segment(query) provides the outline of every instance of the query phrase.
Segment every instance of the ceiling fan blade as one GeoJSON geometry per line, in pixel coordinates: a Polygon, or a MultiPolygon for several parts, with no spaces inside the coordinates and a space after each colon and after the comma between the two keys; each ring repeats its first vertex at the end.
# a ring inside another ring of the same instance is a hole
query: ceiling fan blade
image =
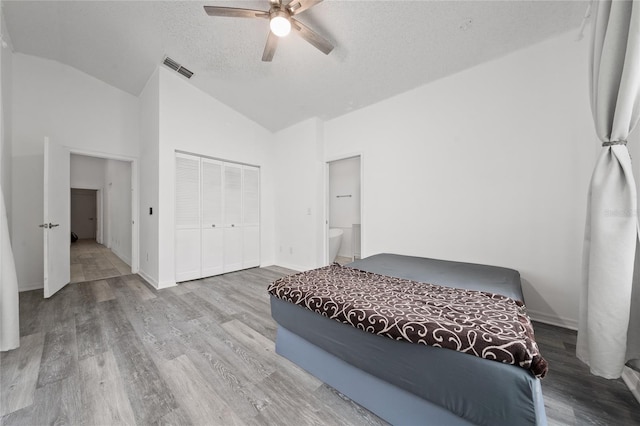
{"type": "Polygon", "coordinates": [[[269,13],[265,11],[247,9],[226,7],[210,6],[204,6],[206,13],[210,16],[229,17],[252,18],[269,18],[269,13]]]}
{"type": "Polygon", "coordinates": [[[300,13],[316,5],[323,0],[292,0],[286,7],[292,16],[300,13]]]}
{"type": "Polygon", "coordinates": [[[306,26],[295,19],[291,18],[291,28],[300,36],[322,52],[327,55],[333,50],[334,46],[327,40],[306,26]]]}
{"type": "Polygon", "coordinates": [[[269,33],[263,54],[262,61],[267,62],[271,62],[274,56],[277,46],[279,37],[275,35],[271,30],[269,33]]]}

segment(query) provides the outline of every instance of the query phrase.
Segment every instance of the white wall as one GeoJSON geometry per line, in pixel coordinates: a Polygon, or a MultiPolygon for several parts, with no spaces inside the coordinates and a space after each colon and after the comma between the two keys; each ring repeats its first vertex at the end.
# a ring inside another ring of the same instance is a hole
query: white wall
{"type": "Polygon", "coordinates": [[[147,83],[140,96],[140,207],[140,241],[139,245],[140,255],[140,274],[149,282],[156,286],[158,285],[158,265],[159,253],[158,244],[159,223],[158,219],[159,191],[159,73],[157,69],[147,83]]]}
{"type": "Polygon", "coordinates": [[[57,62],[21,54],[13,54],[13,90],[12,103],[13,145],[12,182],[13,188],[12,225],[13,245],[20,288],[24,290],[42,287],[43,273],[42,262],[42,230],[37,226],[43,220],[43,141],[45,136],[49,136],[52,142],[78,150],[117,156],[137,157],[139,149],[139,123],[138,98],[110,86],[77,70],[57,62]]]}
{"type": "Polygon", "coordinates": [[[104,186],[107,160],[100,158],[82,155],[71,154],[70,165],[70,184],[72,188],[85,189],[104,189],[104,186]]]}
{"type": "Polygon", "coordinates": [[[121,259],[131,266],[131,162],[115,160],[106,160],[104,183],[105,191],[105,213],[104,221],[107,231],[105,235],[106,246],[121,259]]]}
{"type": "Polygon", "coordinates": [[[352,228],[353,224],[360,224],[360,219],[361,208],[360,199],[360,157],[356,157],[335,161],[329,164],[329,228],[338,228],[344,230],[338,255],[348,257],[353,257],[352,241],[353,235],[352,228]],[[349,194],[349,198],[344,196],[349,194]]]}
{"type": "Polygon", "coordinates": [[[191,85],[180,76],[162,67],[159,71],[160,96],[159,133],[159,203],[158,207],[159,231],[159,273],[158,288],[175,285],[175,242],[174,238],[175,218],[175,149],[227,160],[261,166],[261,265],[269,265],[274,263],[274,229],[273,136],[269,131],[191,85]]]}
{"type": "Polygon", "coordinates": [[[593,129],[588,97],[586,40],[576,44],[573,32],[547,41],[324,123],[322,138],[307,121],[276,133],[278,161],[276,208],[277,264],[303,269],[322,265],[313,254],[323,250],[324,241],[312,230],[324,217],[304,218],[308,208],[324,202],[324,196],[313,197],[324,174],[317,169],[318,142],[324,145],[323,159],[333,159],[363,153],[362,256],[386,252],[497,265],[520,270],[528,307],[534,318],[574,328],[577,324],[581,271],[581,260],[587,191],[590,175],[599,145],[593,129]]]}
{"type": "Polygon", "coordinates": [[[276,133],[276,147],[275,152],[278,163],[275,176],[276,182],[275,202],[276,208],[275,235],[276,261],[278,265],[297,270],[311,269],[322,264],[324,246],[322,242],[324,214],[324,183],[323,140],[322,123],[316,119],[309,119],[276,133]]]}
{"type": "Polygon", "coordinates": [[[591,171],[598,148],[591,117],[588,98],[586,41],[576,43],[572,32],[419,88],[372,106],[327,122],[325,130],[326,154],[330,158],[361,150],[363,154],[363,255],[387,252],[513,267],[521,272],[527,304],[533,317],[571,327],[577,325],[581,270],[581,261],[587,190],[591,171]]]}

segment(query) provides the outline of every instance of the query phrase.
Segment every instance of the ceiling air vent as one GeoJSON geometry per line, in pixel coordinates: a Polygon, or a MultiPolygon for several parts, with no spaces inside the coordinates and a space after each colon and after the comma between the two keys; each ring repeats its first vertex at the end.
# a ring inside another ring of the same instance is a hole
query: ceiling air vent
{"type": "Polygon", "coordinates": [[[193,72],[181,66],[177,71],[180,74],[184,76],[189,79],[193,76],[193,72]]]}
{"type": "Polygon", "coordinates": [[[189,79],[193,76],[193,72],[192,72],[181,65],[167,56],[164,60],[163,64],[168,67],[189,79]]]}

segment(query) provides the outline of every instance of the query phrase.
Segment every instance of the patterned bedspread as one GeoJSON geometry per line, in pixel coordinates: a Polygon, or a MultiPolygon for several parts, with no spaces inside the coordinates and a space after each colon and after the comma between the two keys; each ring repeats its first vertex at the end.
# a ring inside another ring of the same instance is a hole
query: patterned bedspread
{"type": "Polygon", "coordinates": [[[371,333],[398,340],[450,349],[503,363],[516,365],[529,370],[537,377],[543,378],[547,371],[547,363],[540,354],[535,340],[532,326],[523,303],[501,295],[447,287],[380,275],[334,264],[329,266],[281,278],[269,285],[268,292],[278,298],[301,306],[327,317],[371,333]]]}

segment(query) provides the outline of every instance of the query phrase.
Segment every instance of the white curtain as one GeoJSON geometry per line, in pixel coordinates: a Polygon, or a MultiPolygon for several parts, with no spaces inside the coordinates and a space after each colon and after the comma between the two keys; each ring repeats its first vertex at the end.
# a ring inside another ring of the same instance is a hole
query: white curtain
{"type": "Polygon", "coordinates": [[[15,265],[9,237],[6,209],[4,202],[4,195],[0,189],[0,297],[0,351],[5,351],[17,348],[20,342],[19,333],[19,325],[18,286],[15,265]]]}
{"type": "Polygon", "coordinates": [[[640,118],[640,2],[615,0],[611,1],[596,1],[592,33],[592,46],[590,62],[591,106],[597,135],[604,144],[593,173],[589,194],[585,237],[584,280],[581,297],[580,318],[576,353],[581,360],[588,364],[593,374],[611,379],[620,377],[626,361],[640,357],[639,339],[640,319],[638,315],[631,315],[632,309],[640,309],[632,299],[632,293],[638,299],[640,262],[636,262],[638,242],[637,192],[626,142],[640,118]]]}

